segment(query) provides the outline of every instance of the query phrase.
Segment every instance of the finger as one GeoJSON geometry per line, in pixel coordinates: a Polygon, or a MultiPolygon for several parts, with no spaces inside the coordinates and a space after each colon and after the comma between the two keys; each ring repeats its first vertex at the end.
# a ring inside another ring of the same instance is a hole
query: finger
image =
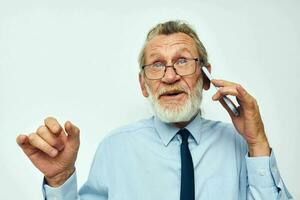
{"type": "Polygon", "coordinates": [[[64,143],[60,136],[58,137],[51,133],[49,129],[45,126],[40,126],[37,130],[37,132],[36,133],[44,140],[53,147],[59,150],[59,151],[63,150],[64,146],[64,143]]]}
{"type": "Polygon", "coordinates": [[[54,157],[58,154],[58,150],[53,147],[40,137],[38,134],[35,133],[28,135],[29,139],[29,143],[34,147],[42,151],[52,157],[54,157]]]}
{"type": "Polygon", "coordinates": [[[69,121],[68,120],[65,124],[65,129],[68,134],[68,138],[70,135],[70,138],[75,139],[79,139],[80,129],[73,124],[69,121]]]}
{"type": "MultiPolygon", "coordinates": [[[[229,114],[232,119],[238,116],[234,115],[233,111],[230,109],[223,99],[220,99],[220,102],[222,105],[226,110],[229,114]]],[[[228,99],[231,101],[229,98],[228,99]]]]}
{"type": "Polygon", "coordinates": [[[211,83],[217,87],[221,87],[230,86],[236,85],[236,83],[224,80],[218,79],[214,79],[210,82],[213,82],[211,83]]]}
{"type": "Polygon", "coordinates": [[[232,85],[234,86],[231,86],[219,88],[217,92],[213,95],[212,99],[215,100],[220,100],[223,96],[228,95],[237,96],[238,94],[238,92],[236,88],[236,85],[232,85]]]}
{"type": "Polygon", "coordinates": [[[241,106],[246,109],[253,109],[256,105],[256,100],[244,89],[241,85],[237,85],[237,89],[238,93],[237,97],[241,106]]]}
{"type": "Polygon", "coordinates": [[[50,130],[53,134],[58,135],[62,132],[62,128],[56,119],[52,117],[47,117],[44,121],[45,126],[50,130]]]}
{"type": "Polygon", "coordinates": [[[33,153],[37,151],[38,150],[29,143],[29,139],[27,135],[19,135],[16,139],[16,141],[17,143],[28,157],[32,155],[33,153]]]}
{"type": "Polygon", "coordinates": [[[27,136],[25,135],[19,135],[16,139],[17,144],[21,147],[26,144],[27,136]]]}

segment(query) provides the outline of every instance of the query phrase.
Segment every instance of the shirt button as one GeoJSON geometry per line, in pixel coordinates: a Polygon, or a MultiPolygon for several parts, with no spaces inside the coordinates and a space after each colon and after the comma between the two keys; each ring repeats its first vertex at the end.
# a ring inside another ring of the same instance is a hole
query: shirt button
{"type": "Polygon", "coordinates": [[[265,176],[266,175],[266,171],[263,169],[262,168],[259,172],[260,177],[261,176],[265,176]]]}

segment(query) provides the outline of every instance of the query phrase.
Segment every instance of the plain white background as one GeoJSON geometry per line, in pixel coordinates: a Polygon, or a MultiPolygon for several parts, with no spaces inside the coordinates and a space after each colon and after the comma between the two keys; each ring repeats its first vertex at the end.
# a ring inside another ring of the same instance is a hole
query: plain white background
{"type": "MultiPolygon", "coordinates": [[[[300,154],[298,148],[300,139],[299,124],[299,107],[300,89],[299,79],[300,26],[299,1],[262,1],[258,0],[246,1],[223,0],[197,1],[154,1],[98,1],[94,0],[80,1],[0,0],[0,181],[0,199],[41,199],[42,174],[34,168],[14,141],[19,133],[31,133],[42,123],[44,118],[49,115],[57,117],[61,123],[69,119],[81,127],[81,146],[77,162],[79,186],[85,181],[97,145],[112,129],[151,115],[151,108],[140,92],[138,81],[138,68],[137,57],[148,30],[157,23],[171,19],[185,19],[193,25],[207,49],[214,76],[220,78],[240,83],[258,100],[268,136],[276,155],[281,175],[295,199],[300,199],[299,184],[300,154]]],[[[210,90],[204,94],[202,109],[206,118],[225,121],[231,120],[219,103],[210,100],[214,91],[210,90]]]]}

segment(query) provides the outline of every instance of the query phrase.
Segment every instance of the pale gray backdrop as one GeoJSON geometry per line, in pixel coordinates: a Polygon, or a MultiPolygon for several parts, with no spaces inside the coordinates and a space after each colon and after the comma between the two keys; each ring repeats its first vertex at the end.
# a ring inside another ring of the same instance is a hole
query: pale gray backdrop
{"type": "MultiPolygon", "coordinates": [[[[92,0],[82,1],[0,0],[0,176],[0,199],[42,199],[41,191],[42,175],[32,165],[15,143],[15,137],[21,133],[31,133],[41,124],[46,116],[56,116],[60,122],[71,120],[81,128],[81,146],[77,164],[79,186],[85,181],[97,145],[109,131],[119,126],[150,116],[151,108],[141,94],[138,83],[138,71],[137,56],[147,31],[156,23],[172,19],[184,19],[191,23],[198,32],[201,39],[207,48],[215,77],[241,83],[258,100],[268,136],[276,155],[281,174],[287,186],[296,199],[300,199],[299,181],[300,155],[298,148],[300,139],[299,101],[300,93],[299,75],[300,47],[300,4],[297,0],[267,1],[256,0],[248,1],[220,0],[194,1],[190,0],[180,1],[141,1],[137,0],[127,1],[108,1],[92,0]]],[[[203,108],[205,117],[217,120],[230,121],[229,117],[220,104],[211,100],[213,89],[204,94],[203,108]]]]}

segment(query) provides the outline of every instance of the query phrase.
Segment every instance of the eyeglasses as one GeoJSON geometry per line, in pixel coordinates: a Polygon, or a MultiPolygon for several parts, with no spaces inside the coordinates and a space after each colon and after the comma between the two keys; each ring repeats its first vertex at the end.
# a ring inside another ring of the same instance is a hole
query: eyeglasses
{"type": "Polygon", "coordinates": [[[177,74],[181,76],[187,76],[195,73],[196,69],[196,62],[199,61],[199,58],[179,58],[176,62],[171,65],[167,66],[165,63],[159,61],[151,64],[141,66],[147,78],[151,80],[155,80],[163,78],[166,72],[167,68],[168,67],[173,67],[176,73],[177,74]]]}

